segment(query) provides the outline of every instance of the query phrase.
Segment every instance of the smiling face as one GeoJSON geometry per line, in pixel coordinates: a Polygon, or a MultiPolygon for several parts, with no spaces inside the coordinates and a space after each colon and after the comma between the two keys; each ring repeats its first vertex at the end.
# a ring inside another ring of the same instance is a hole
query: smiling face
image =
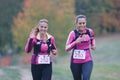
{"type": "Polygon", "coordinates": [[[76,25],[76,29],[80,31],[83,31],[86,27],[86,18],[78,18],[76,25]]]}
{"type": "Polygon", "coordinates": [[[39,30],[41,34],[43,34],[47,32],[48,28],[48,23],[43,21],[42,23],[41,21],[38,27],[39,30]]]}

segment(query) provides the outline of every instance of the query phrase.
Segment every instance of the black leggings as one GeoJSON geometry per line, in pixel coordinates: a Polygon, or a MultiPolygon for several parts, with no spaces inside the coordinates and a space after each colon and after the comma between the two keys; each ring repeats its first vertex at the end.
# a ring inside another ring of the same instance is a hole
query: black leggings
{"type": "Polygon", "coordinates": [[[40,65],[33,64],[31,65],[31,69],[33,80],[51,80],[52,72],[52,63],[48,64],[38,64],[40,65]]]}
{"type": "Polygon", "coordinates": [[[70,67],[73,75],[74,80],[90,80],[90,78],[93,66],[93,61],[91,61],[84,63],[80,64],[76,63],[71,63],[70,67]]]}

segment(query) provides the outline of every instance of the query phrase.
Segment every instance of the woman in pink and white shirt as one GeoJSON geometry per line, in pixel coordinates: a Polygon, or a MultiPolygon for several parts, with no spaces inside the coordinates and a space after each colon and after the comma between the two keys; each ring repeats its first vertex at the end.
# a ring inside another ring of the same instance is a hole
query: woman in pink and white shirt
{"type": "Polygon", "coordinates": [[[90,47],[93,50],[95,50],[95,42],[94,33],[92,29],[86,27],[86,16],[84,15],[79,15],[76,17],[75,24],[75,28],[76,26],[75,30],[71,31],[69,34],[66,44],[66,51],[68,51],[72,50],[71,60],[71,64],[70,66],[73,76],[74,80],[90,80],[90,76],[92,71],[93,65],[92,57],[90,53],[90,47]]]}
{"type": "Polygon", "coordinates": [[[52,63],[51,52],[53,55],[57,55],[57,51],[54,37],[48,33],[47,34],[48,26],[48,20],[44,19],[41,19],[38,24],[31,32],[27,42],[25,48],[26,53],[32,52],[31,51],[33,48],[33,53],[31,59],[31,69],[33,80],[51,80],[52,72],[52,63]]]}

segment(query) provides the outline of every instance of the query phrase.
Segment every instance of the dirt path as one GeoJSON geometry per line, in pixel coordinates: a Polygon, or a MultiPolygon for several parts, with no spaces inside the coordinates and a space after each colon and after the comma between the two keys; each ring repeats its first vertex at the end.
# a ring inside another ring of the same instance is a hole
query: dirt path
{"type": "Polygon", "coordinates": [[[21,80],[32,80],[32,78],[30,70],[26,69],[25,67],[25,69],[21,68],[19,68],[21,75],[21,80]]]}
{"type": "Polygon", "coordinates": [[[3,71],[4,70],[0,69],[0,76],[3,75],[3,71]]]}
{"type": "Polygon", "coordinates": [[[119,34],[115,33],[117,34],[112,34],[104,35],[97,37],[96,38],[96,43],[99,44],[104,43],[108,41],[112,41],[119,40],[120,38],[120,34],[118,33],[119,34]]]}
{"type": "MultiPolygon", "coordinates": [[[[19,70],[21,77],[21,79],[19,80],[32,80],[32,76],[30,70],[30,68],[28,68],[20,66],[10,66],[9,68],[15,69],[19,70]]],[[[1,69],[0,72],[1,73],[2,73],[1,69]]]]}

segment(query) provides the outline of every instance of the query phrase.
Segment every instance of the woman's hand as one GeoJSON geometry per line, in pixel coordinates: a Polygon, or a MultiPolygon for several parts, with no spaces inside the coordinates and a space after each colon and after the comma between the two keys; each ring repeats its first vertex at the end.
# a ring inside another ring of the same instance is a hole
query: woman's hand
{"type": "Polygon", "coordinates": [[[81,36],[83,37],[79,37],[76,39],[76,43],[81,43],[81,41],[85,40],[86,36],[84,35],[81,36]]]}
{"type": "Polygon", "coordinates": [[[51,51],[53,55],[57,55],[57,51],[58,50],[54,49],[51,51]]]}
{"type": "Polygon", "coordinates": [[[31,29],[33,30],[31,31],[29,36],[30,38],[34,38],[36,36],[35,29],[31,29]]]}
{"type": "Polygon", "coordinates": [[[80,37],[78,37],[75,42],[78,43],[80,43],[82,40],[82,38],[80,37]]]}
{"type": "Polygon", "coordinates": [[[92,45],[91,48],[93,50],[97,49],[96,48],[95,45],[92,45]]]}

